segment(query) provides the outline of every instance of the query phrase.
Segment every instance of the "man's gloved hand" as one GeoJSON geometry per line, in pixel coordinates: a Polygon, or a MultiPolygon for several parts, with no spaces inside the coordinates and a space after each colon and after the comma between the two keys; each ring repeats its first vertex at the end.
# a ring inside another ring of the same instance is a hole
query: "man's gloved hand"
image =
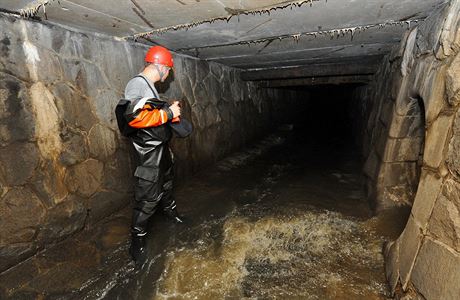
{"type": "Polygon", "coordinates": [[[169,106],[169,109],[172,111],[173,115],[173,119],[178,118],[181,114],[181,110],[180,106],[179,101],[175,101],[172,105],[169,106]]]}

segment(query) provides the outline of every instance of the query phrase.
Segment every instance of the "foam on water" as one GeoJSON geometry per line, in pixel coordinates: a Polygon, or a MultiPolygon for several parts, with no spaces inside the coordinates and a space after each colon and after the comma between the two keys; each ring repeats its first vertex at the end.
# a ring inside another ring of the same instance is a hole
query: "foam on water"
{"type": "Polygon", "coordinates": [[[386,288],[382,276],[382,267],[381,242],[366,226],[364,222],[345,217],[339,213],[326,211],[311,211],[292,215],[282,214],[254,219],[236,211],[222,223],[222,239],[217,239],[205,234],[190,247],[175,250],[169,253],[165,269],[158,283],[156,299],[215,299],[268,298],[337,299],[385,299],[386,288]]]}

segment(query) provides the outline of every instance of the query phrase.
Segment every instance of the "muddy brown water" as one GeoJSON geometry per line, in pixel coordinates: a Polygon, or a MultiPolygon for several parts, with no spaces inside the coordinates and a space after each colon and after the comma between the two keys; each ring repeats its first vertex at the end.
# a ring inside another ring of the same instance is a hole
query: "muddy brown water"
{"type": "Polygon", "coordinates": [[[330,140],[325,143],[312,142],[309,138],[287,127],[252,147],[230,157],[178,187],[175,194],[181,211],[187,218],[187,225],[170,225],[158,215],[152,223],[148,244],[150,253],[148,260],[139,270],[131,266],[116,272],[96,291],[90,291],[85,298],[90,299],[328,299],[387,299],[389,294],[384,276],[382,249],[383,241],[396,238],[404,226],[406,211],[394,211],[377,217],[373,216],[364,197],[360,157],[355,149],[336,140],[330,140]]]}

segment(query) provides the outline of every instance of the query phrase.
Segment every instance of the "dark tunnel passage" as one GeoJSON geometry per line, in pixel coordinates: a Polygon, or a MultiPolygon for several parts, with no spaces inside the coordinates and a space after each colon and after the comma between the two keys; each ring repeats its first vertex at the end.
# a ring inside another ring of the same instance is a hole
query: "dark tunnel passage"
{"type": "Polygon", "coordinates": [[[356,117],[353,86],[325,86],[312,88],[298,88],[299,94],[310,97],[298,102],[298,117],[283,125],[272,135],[223,160],[176,189],[177,201],[188,220],[188,226],[176,225],[172,226],[160,217],[152,221],[149,245],[152,252],[143,268],[134,272],[130,269],[99,281],[83,292],[93,295],[102,291],[107,298],[166,299],[177,297],[184,299],[216,299],[224,296],[230,298],[290,298],[294,297],[318,299],[385,299],[388,295],[384,277],[381,244],[383,239],[397,238],[406,222],[394,222],[395,215],[375,217],[365,196],[362,170],[363,164],[359,141],[359,121],[356,117]]]}
{"type": "Polygon", "coordinates": [[[304,105],[302,108],[302,118],[296,122],[296,127],[301,128],[311,142],[315,142],[322,146],[333,145],[355,147],[354,152],[360,154],[359,136],[362,132],[356,127],[360,125],[356,111],[361,108],[353,106],[353,93],[356,87],[352,85],[327,85],[323,86],[319,86],[306,88],[299,88],[307,91],[311,97],[303,103],[299,100],[299,105],[304,105]]]}
{"type": "Polygon", "coordinates": [[[220,299],[458,299],[460,276],[460,53],[460,0],[343,0],[339,1],[305,0],[212,0],[152,1],[142,0],[98,1],[76,0],[0,1],[0,299],[121,299],[157,300],[220,299]]]}
{"type": "Polygon", "coordinates": [[[362,102],[356,96],[356,85],[327,85],[290,88],[298,97],[289,122],[281,125],[270,135],[229,156],[178,185],[175,190],[176,200],[186,220],[186,225],[170,223],[158,212],[150,223],[148,244],[149,254],[142,267],[136,266],[126,258],[128,243],[123,240],[123,233],[129,225],[128,213],[124,211],[101,224],[89,241],[84,238],[68,245],[64,244],[44,256],[46,260],[61,260],[62,249],[87,253],[89,243],[98,245],[91,252],[104,260],[95,265],[91,257],[84,260],[73,254],[74,263],[83,273],[76,272],[70,281],[55,289],[70,299],[166,299],[279,298],[344,299],[385,299],[389,294],[385,281],[381,245],[384,240],[395,239],[401,232],[407,219],[407,211],[397,210],[389,214],[374,215],[365,193],[362,150],[363,137],[362,102]],[[81,288],[75,289],[72,282],[85,281],[81,288]],[[89,267],[90,277],[82,271],[89,267]],[[115,249],[109,247],[114,243],[119,243],[115,249]]]}

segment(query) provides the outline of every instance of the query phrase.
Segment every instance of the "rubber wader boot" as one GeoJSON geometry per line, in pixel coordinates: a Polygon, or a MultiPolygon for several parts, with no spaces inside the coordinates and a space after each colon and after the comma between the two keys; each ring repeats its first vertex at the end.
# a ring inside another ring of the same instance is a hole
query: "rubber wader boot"
{"type": "Polygon", "coordinates": [[[146,235],[145,233],[141,235],[137,234],[133,234],[132,236],[131,245],[129,249],[129,252],[133,260],[137,263],[142,263],[146,258],[147,251],[145,245],[146,247],[145,239],[146,241],[146,235]]]}
{"type": "Polygon", "coordinates": [[[176,208],[175,205],[173,209],[167,208],[164,209],[164,213],[167,217],[167,218],[171,220],[175,223],[179,224],[183,224],[184,222],[184,218],[180,216],[176,208]]]}

